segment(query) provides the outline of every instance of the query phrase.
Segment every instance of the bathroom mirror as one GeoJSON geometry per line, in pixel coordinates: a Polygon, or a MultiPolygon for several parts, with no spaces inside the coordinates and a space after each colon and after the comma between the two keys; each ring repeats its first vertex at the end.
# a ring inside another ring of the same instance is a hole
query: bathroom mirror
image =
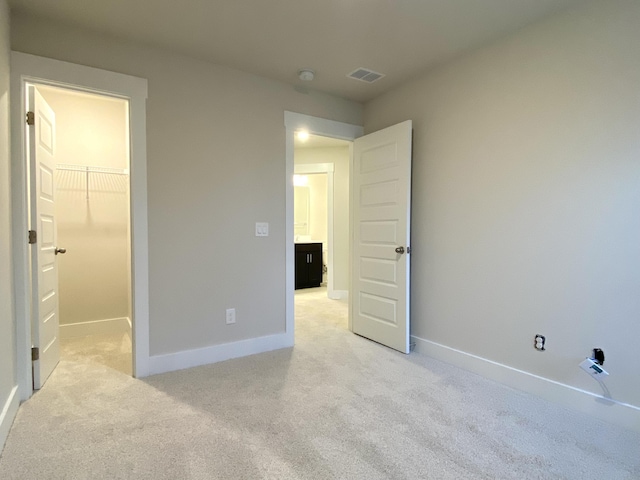
{"type": "Polygon", "coordinates": [[[296,237],[302,235],[309,235],[309,220],[310,198],[310,191],[308,186],[294,186],[294,234],[296,237]]]}

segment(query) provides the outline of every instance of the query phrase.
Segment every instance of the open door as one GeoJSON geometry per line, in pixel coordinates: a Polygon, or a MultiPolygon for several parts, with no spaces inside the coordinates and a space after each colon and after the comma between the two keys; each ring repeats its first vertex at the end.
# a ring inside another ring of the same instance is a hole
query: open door
{"type": "Polygon", "coordinates": [[[351,290],[352,305],[351,310],[353,332],[404,353],[409,353],[410,315],[410,245],[411,165],[412,121],[407,121],[385,129],[356,139],[354,143],[353,196],[353,232],[351,290]]]}
{"type": "Polygon", "coordinates": [[[54,209],[55,183],[55,113],[33,85],[28,87],[29,124],[27,136],[28,140],[30,172],[30,228],[36,234],[35,242],[31,247],[32,281],[32,343],[34,348],[33,363],[33,389],[41,388],[59,361],[60,357],[58,291],[58,273],[56,259],[57,253],[64,253],[64,249],[58,249],[56,245],[56,227],[54,209]]]}

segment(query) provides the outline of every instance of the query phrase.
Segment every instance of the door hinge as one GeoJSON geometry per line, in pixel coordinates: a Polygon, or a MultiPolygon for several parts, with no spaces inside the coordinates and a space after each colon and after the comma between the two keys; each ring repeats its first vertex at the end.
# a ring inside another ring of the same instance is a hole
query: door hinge
{"type": "Polygon", "coordinates": [[[37,232],[34,230],[29,230],[28,233],[28,243],[31,244],[35,244],[37,241],[37,232]]]}
{"type": "Polygon", "coordinates": [[[39,348],[37,347],[32,347],[31,351],[32,361],[34,361],[39,360],[39,348]]]}
{"type": "Polygon", "coordinates": [[[26,123],[31,126],[34,125],[35,125],[35,117],[34,112],[30,111],[26,113],[26,123]]]}

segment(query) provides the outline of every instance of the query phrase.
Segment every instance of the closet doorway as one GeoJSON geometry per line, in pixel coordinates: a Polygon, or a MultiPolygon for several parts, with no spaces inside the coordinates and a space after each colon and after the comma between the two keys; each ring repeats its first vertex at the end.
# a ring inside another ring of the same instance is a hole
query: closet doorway
{"type": "MultiPolygon", "coordinates": [[[[54,114],[53,149],[54,217],[55,260],[58,282],[59,357],[63,361],[96,363],[132,376],[132,310],[131,259],[129,105],[128,100],[45,85],[32,85],[54,114]]],[[[46,380],[47,372],[43,370],[40,385],[46,380]]]]}

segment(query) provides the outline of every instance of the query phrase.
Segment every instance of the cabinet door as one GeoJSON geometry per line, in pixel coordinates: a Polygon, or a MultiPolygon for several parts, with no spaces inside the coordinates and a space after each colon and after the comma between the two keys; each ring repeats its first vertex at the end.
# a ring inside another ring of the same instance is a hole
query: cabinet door
{"type": "Polygon", "coordinates": [[[322,253],[322,243],[308,243],[304,244],[295,244],[295,289],[314,287],[320,286],[322,282],[322,272],[323,268],[322,253]]]}
{"type": "Polygon", "coordinates": [[[295,289],[305,288],[309,286],[309,275],[308,273],[309,269],[307,261],[308,256],[308,252],[300,249],[296,244],[295,259],[295,289]]]}
{"type": "Polygon", "coordinates": [[[322,282],[322,271],[323,267],[322,256],[322,248],[320,244],[316,247],[312,249],[309,253],[308,276],[309,274],[309,286],[315,287],[319,287],[322,282]]]}

